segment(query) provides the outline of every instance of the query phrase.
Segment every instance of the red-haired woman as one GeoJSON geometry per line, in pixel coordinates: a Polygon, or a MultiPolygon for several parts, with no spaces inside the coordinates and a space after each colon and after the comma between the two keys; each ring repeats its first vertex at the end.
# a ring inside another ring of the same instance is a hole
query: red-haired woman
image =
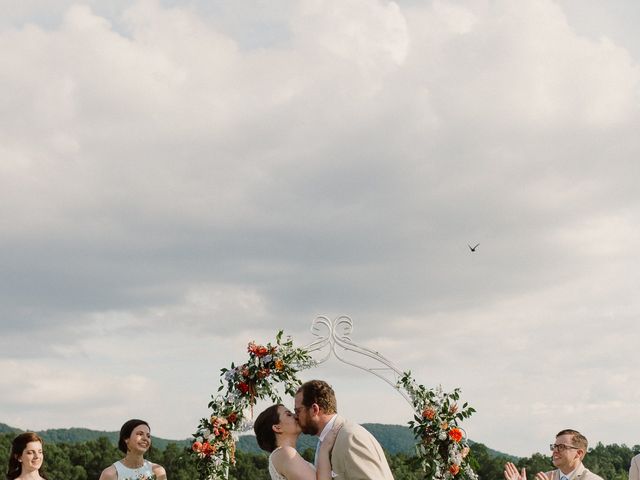
{"type": "Polygon", "coordinates": [[[47,478],[41,470],[44,458],[43,447],[43,441],[38,435],[32,432],[26,432],[19,435],[13,440],[8,466],[6,480],[42,480],[47,478]]]}

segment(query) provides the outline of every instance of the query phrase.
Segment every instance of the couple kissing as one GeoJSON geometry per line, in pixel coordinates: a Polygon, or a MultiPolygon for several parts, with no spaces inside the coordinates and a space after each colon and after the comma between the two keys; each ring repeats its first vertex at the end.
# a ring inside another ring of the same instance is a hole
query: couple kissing
{"type": "Polygon", "coordinates": [[[259,447],[270,453],[269,460],[269,472],[272,480],[330,480],[334,478],[348,480],[394,480],[382,448],[376,439],[363,427],[347,420],[337,414],[337,404],[335,394],[330,385],[320,380],[311,380],[303,384],[296,392],[294,413],[281,404],[270,406],[260,414],[253,425],[259,447]],[[314,465],[306,462],[296,450],[296,442],[301,433],[319,436],[314,465]]]}

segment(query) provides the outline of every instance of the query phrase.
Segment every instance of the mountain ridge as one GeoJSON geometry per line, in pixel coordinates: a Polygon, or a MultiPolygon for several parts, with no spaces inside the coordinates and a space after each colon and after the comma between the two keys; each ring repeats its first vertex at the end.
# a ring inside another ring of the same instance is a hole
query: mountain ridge
{"type": "MultiPolygon", "coordinates": [[[[411,430],[408,426],[373,423],[363,423],[362,426],[368,430],[378,440],[385,450],[392,454],[403,453],[411,456],[415,454],[415,439],[411,430]]],[[[78,427],[49,429],[36,431],[46,442],[57,443],[80,443],[95,440],[101,437],[106,437],[112,444],[116,445],[119,437],[119,431],[104,431],[78,427]]],[[[240,435],[238,443],[238,449],[248,453],[261,453],[254,435],[250,434],[240,435]]],[[[191,446],[191,439],[174,440],[153,436],[153,446],[161,450],[171,443],[186,447],[191,446]]],[[[313,436],[301,434],[297,447],[302,452],[307,449],[315,450],[317,439],[313,436]]],[[[0,422],[0,433],[20,433],[25,431],[0,422]]],[[[487,447],[488,453],[494,457],[504,457],[508,459],[517,459],[518,457],[491,449],[487,447]]],[[[476,443],[470,440],[470,444],[476,443]]]]}

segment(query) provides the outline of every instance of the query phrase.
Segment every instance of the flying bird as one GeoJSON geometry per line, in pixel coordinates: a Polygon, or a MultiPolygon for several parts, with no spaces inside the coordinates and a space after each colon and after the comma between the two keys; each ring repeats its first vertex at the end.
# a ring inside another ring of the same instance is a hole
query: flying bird
{"type": "Polygon", "coordinates": [[[479,243],[476,244],[476,245],[472,247],[469,244],[468,246],[471,252],[475,252],[477,247],[479,246],[479,243]]]}

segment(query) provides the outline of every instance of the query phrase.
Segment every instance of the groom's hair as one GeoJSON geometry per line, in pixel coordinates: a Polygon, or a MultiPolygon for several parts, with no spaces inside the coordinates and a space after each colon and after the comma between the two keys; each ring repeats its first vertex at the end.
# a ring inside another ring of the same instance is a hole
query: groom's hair
{"type": "Polygon", "coordinates": [[[337,413],[337,403],[334,391],[329,384],[321,380],[312,380],[302,384],[299,388],[297,392],[298,393],[302,392],[302,404],[306,407],[311,407],[315,402],[325,414],[333,414],[337,413]]]}

